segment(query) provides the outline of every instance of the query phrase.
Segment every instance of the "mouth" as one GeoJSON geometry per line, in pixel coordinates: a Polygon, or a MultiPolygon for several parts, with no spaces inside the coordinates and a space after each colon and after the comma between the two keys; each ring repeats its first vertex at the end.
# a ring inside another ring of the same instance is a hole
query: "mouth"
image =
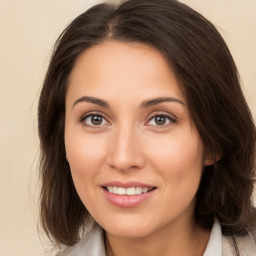
{"type": "Polygon", "coordinates": [[[104,189],[110,193],[123,196],[131,196],[145,194],[152,191],[156,189],[156,187],[150,187],[152,188],[144,187],[126,187],[128,188],[123,187],[113,186],[109,186],[105,187],[103,186],[104,189]]]}
{"type": "Polygon", "coordinates": [[[147,201],[154,197],[158,188],[155,186],[139,182],[133,181],[124,182],[116,181],[111,181],[113,182],[108,182],[100,186],[103,192],[104,197],[112,204],[118,207],[125,208],[133,208],[145,204],[143,203],[147,201]]]}

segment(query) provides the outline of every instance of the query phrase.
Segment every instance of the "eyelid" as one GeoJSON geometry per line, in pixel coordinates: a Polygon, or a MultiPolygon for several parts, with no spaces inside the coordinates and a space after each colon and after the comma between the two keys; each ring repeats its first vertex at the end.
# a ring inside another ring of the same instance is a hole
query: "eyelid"
{"type": "MultiPolygon", "coordinates": [[[[177,122],[177,118],[173,115],[172,114],[161,111],[156,111],[158,112],[151,113],[148,117],[146,122],[145,125],[149,126],[153,126],[161,128],[162,128],[166,127],[172,124],[160,125],[150,125],[148,124],[152,118],[156,117],[157,116],[163,116],[167,117],[170,121],[170,123],[175,123],[177,122]]],[[[108,124],[106,125],[111,125],[111,124],[105,114],[100,111],[91,111],[84,113],[79,120],[80,123],[83,123],[84,120],[88,117],[92,115],[96,115],[100,116],[105,119],[105,120],[108,124]]],[[[83,125],[88,127],[91,128],[98,128],[98,129],[107,124],[95,126],[89,125],[84,123],[83,125]]]]}
{"type": "Polygon", "coordinates": [[[80,117],[82,118],[79,118],[79,122],[83,124],[84,126],[95,129],[95,128],[97,129],[98,127],[98,129],[105,125],[107,124],[105,124],[96,126],[95,124],[95,126],[86,124],[87,123],[83,123],[85,119],[89,117],[90,116],[95,115],[100,116],[108,123],[107,125],[111,124],[108,120],[108,119],[102,112],[98,111],[89,111],[91,112],[87,112],[80,117]]]}
{"type": "MultiPolygon", "coordinates": [[[[149,121],[146,122],[146,126],[150,121],[151,119],[157,116],[162,116],[167,117],[170,121],[171,123],[175,123],[177,122],[177,118],[174,116],[168,113],[160,111],[156,111],[158,112],[155,112],[149,115],[150,116],[146,119],[149,121]]],[[[161,128],[161,127],[163,128],[168,126],[171,124],[166,124],[168,125],[160,125],[162,126],[158,125],[160,126],[154,125],[147,125],[149,126],[153,126],[161,128]]]]}

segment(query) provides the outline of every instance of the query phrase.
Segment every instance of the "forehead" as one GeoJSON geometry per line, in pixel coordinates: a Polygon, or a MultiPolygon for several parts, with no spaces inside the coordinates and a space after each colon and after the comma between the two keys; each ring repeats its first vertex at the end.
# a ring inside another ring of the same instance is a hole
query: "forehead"
{"type": "Polygon", "coordinates": [[[106,41],[99,45],[94,46],[84,51],[78,58],[70,76],[69,82],[68,94],[80,94],[85,93],[94,94],[96,93],[103,97],[107,97],[114,92],[116,94],[123,92],[123,97],[130,95],[136,96],[136,92],[142,92],[145,97],[151,98],[154,96],[162,96],[165,94],[174,94],[168,96],[175,96],[184,100],[178,81],[170,66],[164,56],[156,49],[147,45],[139,43],[131,43],[115,41],[106,41]]]}

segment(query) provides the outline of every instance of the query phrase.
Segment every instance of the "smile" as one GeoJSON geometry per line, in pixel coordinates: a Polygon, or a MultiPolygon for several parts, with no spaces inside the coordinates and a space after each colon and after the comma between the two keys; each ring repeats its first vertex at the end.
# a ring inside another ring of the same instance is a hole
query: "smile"
{"type": "Polygon", "coordinates": [[[126,183],[118,182],[108,182],[110,183],[102,184],[101,187],[104,196],[107,200],[109,202],[114,205],[118,207],[125,208],[130,208],[137,207],[152,198],[156,191],[157,191],[157,187],[156,187],[138,182],[124,182],[126,183]]]}
{"type": "Polygon", "coordinates": [[[138,195],[149,192],[150,191],[156,188],[135,187],[132,187],[126,188],[114,186],[109,186],[104,188],[111,193],[119,195],[124,195],[129,196],[138,195]]]}

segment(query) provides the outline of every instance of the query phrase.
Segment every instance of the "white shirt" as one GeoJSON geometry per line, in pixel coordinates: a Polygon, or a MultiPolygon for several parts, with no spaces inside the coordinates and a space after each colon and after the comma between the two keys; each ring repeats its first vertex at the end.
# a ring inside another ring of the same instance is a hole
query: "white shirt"
{"type": "Polygon", "coordinates": [[[222,256],[222,234],[221,227],[218,220],[216,219],[215,219],[211,232],[209,240],[205,251],[203,255],[204,256],[222,256]]]}
{"type": "MultiPolygon", "coordinates": [[[[66,249],[62,252],[56,255],[59,256],[106,256],[105,250],[103,230],[99,225],[95,224],[92,228],[78,243],[73,246],[66,249]]],[[[209,240],[205,251],[203,256],[231,256],[236,255],[232,247],[232,241],[230,237],[222,237],[221,227],[218,220],[215,218],[214,224],[211,231],[209,240]]],[[[256,256],[256,244],[254,238],[250,235],[243,238],[237,238],[238,244],[240,251],[240,256],[256,256]]]]}

